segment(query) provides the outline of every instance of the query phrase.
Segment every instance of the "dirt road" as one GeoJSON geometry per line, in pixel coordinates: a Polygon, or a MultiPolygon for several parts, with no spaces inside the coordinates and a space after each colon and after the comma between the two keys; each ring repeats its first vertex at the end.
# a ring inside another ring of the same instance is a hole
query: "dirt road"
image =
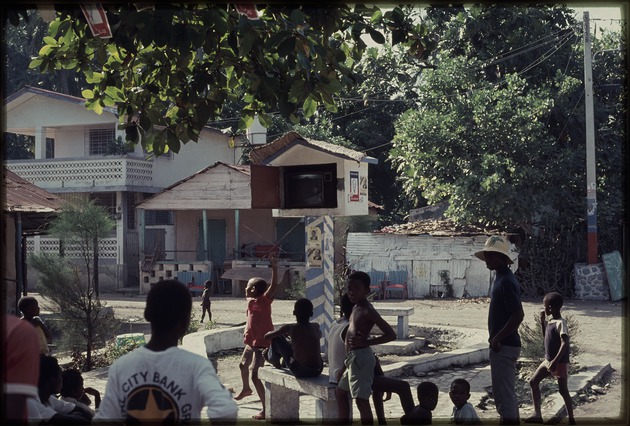
{"type": "MultiPolygon", "coordinates": [[[[626,424],[628,400],[627,383],[627,366],[628,354],[626,337],[628,321],[627,301],[614,302],[567,300],[563,308],[563,313],[572,315],[579,325],[579,332],[573,338],[580,346],[581,352],[576,359],[581,366],[610,364],[614,371],[609,380],[609,387],[603,387],[600,393],[591,392],[583,398],[592,400],[575,407],[575,416],[580,424],[626,424]]],[[[386,301],[414,307],[414,313],[410,318],[409,323],[424,326],[447,326],[465,329],[486,329],[488,299],[424,299],[420,300],[386,301]]],[[[219,328],[245,323],[245,302],[242,298],[213,298],[212,305],[213,318],[219,328]]],[[[117,318],[131,318],[138,322],[143,322],[144,296],[102,295],[108,306],[112,306],[117,318]]],[[[294,300],[276,300],[273,304],[273,316],[276,323],[294,321],[292,314],[294,300]]],[[[542,305],[542,299],[524,299],[525,321],[534,326],[539,311],[542,305]]],[[[200,297],[194,299],[195,318],[201,318],[200,297]]],[[[376,301],[376,308],[382,302],[376,301]]],[[[47,303],[42,301],[42,307],[47,303]]]]}

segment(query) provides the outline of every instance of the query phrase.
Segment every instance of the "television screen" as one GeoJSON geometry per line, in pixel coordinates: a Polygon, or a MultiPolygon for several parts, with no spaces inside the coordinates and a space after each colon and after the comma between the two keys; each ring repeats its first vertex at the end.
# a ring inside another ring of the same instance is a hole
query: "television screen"
{"type": "Polygon", "coordinates": [[[285,208],[321,208],[336,207],[336,181],[333,177],[336,170],[329,165],[319,165],[316,167],[310,165],[287,169],[284,175],[285,191],[285,208]]]}

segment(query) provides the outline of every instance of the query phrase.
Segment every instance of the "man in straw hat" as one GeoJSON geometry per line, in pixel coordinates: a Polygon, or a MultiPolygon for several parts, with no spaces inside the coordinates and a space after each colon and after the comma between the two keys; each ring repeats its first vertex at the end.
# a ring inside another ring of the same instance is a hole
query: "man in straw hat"
{"type": "Polygon", "coordinates": [[[513,263],[509,256],[510,243],[506,237],[500,236],[491,236],[486,241],[483,250],[476,252],[475,256],[485,262],[488,269],[496,272],[495,280],[491,288],[488,322],[490,350],[489,355],[492,385],[492,392],[500,418],[500,425],[520,424],[517,398],[515,388],[515,382],[516,362],[521,350],[521,343],[518,329],[524,317],[524,313],[520,297],[520,285],[508,265],[513,263]]]}

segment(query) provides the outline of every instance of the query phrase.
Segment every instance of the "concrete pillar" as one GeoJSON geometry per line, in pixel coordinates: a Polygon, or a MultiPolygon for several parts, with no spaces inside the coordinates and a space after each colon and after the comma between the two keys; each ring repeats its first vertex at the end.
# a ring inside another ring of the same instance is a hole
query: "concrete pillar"
{"type": "Polygon", "coordinates": [[[306,244],[306,266],[305,270],[306,286],[306,298],[312,301],[314,308],[313,321],[318,322],[323,336],[321,344],[322,352],[327,353],[327,343],[326,338],[334,318],[334,224],[332,216],[306,216],[305,220],[306,244]]]}
{"type": "Polygon", "coordinates": [[[46,129],[41,126],[37,126],[35,130],[35,146],[34,159],[46,159],[46,129]]]}

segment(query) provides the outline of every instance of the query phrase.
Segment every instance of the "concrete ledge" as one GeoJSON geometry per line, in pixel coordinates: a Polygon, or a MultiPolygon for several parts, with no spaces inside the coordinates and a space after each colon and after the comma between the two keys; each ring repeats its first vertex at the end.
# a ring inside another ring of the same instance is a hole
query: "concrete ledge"
{"type": "Polygon", "coordinates": [[[453,366],[463,366],[472,364],[476,364],[489,360],[488,346],[479,344],[472,347],[458,349],[448,352],[429,354],[424,354],[413,357],[409,357],[407,360],[383,366],[383,370],[385,374],[394,377],[406,374],[420,375],[427,372],[447,368],[453,366]]]}
{"type": "Polygon", "coordinates": [[[329,376],[323,373],[319,376],[314,378],[297,378],[287,369],[279,369],[269,366],[264,366],[259,369],[259,376],[262,381],[272,383],[303,394],[310,395],[323,400],[335,400],[335,390],[338,385],[329,383],[329,376]]]}

